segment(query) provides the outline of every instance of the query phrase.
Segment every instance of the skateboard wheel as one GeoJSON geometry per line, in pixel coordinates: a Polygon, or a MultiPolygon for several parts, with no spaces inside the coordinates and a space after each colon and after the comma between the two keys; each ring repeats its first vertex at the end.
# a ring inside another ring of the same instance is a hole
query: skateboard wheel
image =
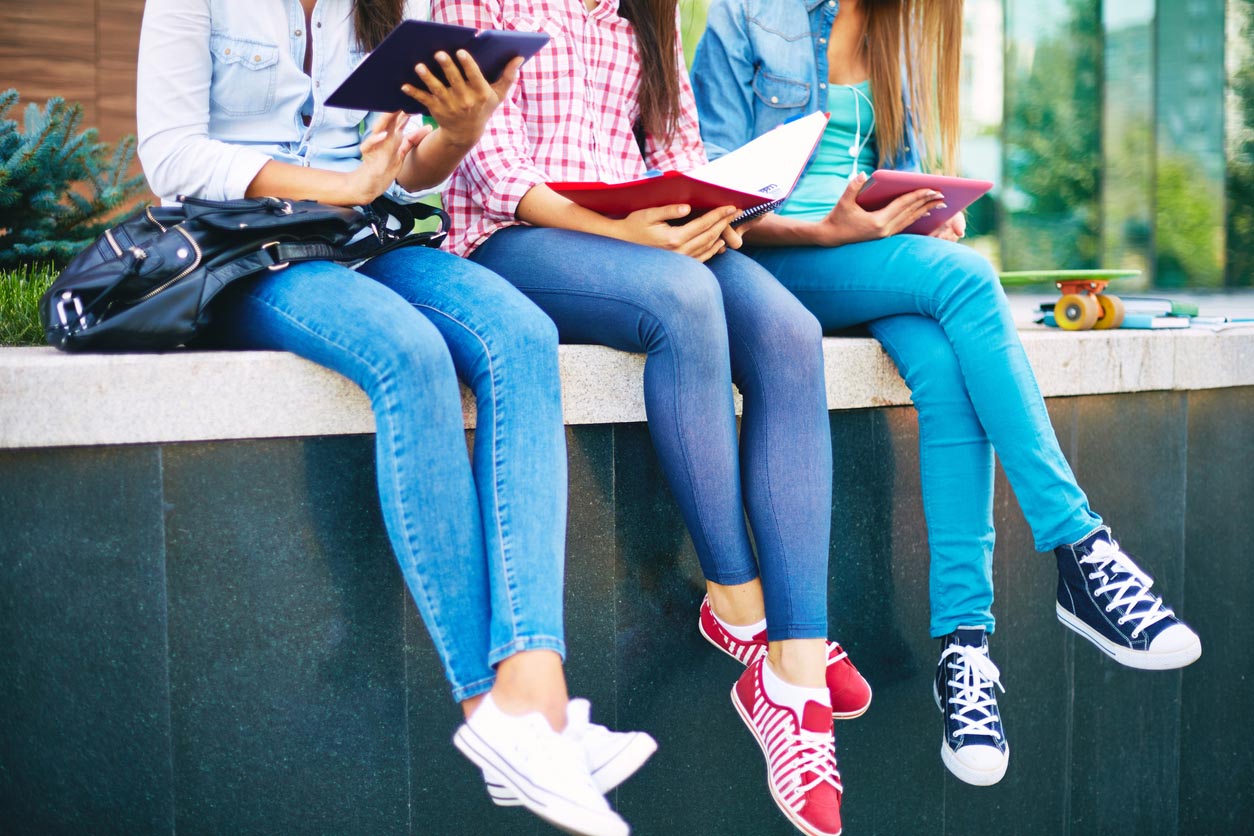
{"type": "Polygon", "coordinates": [[[1098,330],[1114,329],[1120,327],[1124,319],[1125,313],[1125,307],[1123,302],[1118,296],[1099,294],[1096,298],[1101,310],[1101,315],[1093,327],[1098,330]]]}
{"type": "Polygon", "coordinates": [[[1056,323],[1061,329],[1074,331],[1091,329],[1098,320],[1101,313],[1101,306],[1094,297],[1086,293],[1065,294],[1055,305],[1054,311],[1056,323]]]}

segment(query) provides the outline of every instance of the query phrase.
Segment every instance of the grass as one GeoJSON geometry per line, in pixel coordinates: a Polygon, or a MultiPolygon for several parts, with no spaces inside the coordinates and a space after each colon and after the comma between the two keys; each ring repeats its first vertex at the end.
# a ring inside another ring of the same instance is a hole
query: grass
{"type": "Polygon", "coordinates": [[[0,346],[41,345],[46,343],[38,312],[38,300],[57,275],[56,269],[48,264],[31,264],[12,269],[0,269],[0,346]]]}

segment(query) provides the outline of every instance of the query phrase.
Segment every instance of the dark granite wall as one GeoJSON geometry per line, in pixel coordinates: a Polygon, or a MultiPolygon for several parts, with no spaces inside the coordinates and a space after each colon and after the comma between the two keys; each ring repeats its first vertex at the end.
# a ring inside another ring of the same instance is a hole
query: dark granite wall
{"type": "MultiPolygon", "coordinates": [[[[490,806],[477,774],[448,743],[457,721],[439,665],[389,552],[375,498],[369,437],[0,452],[0,834],[76,834],[518,834],[551,832],[529,814],[490,806]]],[[[1125,670],[1061,628],[1053,616],[1053,561],[1033,553],[1026,524],[999,474],[995,658],[1008,691],[1000,700],[1013,752],[1009,774],[995,788],[972,788],[948,776],[939,759],[940,722],[929,689],[938,646],[927,635],[927,556],[918,479],[917,426],[909,408],[832,413],[837,473],[830,586],[832,628],[876,688],[870,713],[837,726],[848,834],[1214,834],[1247,832],[1254,815],[1254,652],[1251,500],[1254,490],[1254,388],[1058,399],[1048,404],[1066,451],[1094,504],[1204,637],[1204,657],[1184,671],[1159,673],[1125,670]]],[[[694,628],[701,573],[641,424],[570,428],[569,679],[607,725],[650,730],[662,749],[612,800],[639,834],[791,834],[766,792],[760,754],[726,699],[739,667],[706,645],[694,628]]]]}

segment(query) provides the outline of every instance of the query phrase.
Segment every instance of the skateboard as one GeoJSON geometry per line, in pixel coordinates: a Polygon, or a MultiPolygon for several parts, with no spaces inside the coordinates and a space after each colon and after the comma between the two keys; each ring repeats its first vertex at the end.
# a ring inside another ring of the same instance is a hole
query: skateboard
{"type": "Polygon", "coordinates": [[[1040,283],[1053,283],[1063,295],[1054,306],[1054,316],[1059,328],[1073,331],[1094,329],[1099,330],[1118,328],[1124,320],[1125,310],[1123,301],[1118,297],[1104,292],[1110,281],[1140,275],[1140,270],[1081,269],[1077,270],[1057,270],[1004,272],[999,275],[1003,286],[1022,286],[1040,283]]]}

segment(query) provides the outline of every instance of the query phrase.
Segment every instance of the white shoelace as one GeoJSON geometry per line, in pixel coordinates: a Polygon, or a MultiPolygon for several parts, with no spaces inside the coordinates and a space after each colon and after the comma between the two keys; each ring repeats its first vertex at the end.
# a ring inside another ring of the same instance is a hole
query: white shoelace
{"type": "Polygon", "coordinates": [[[986,648],[952,644],[942,653],[942,659],[948,656],[956,657],[946,665],[954,673],[947,684],[956,690],[950,698],[950,706],[957,710],[949,716],[963,726],[953,732],[953,736],[978,735],[1001,739],[1001,732],[988,725],[996,720],[991,710],[996,706],[995,687],[1005,691],[1000,682],[1000,672],[988,656],[986,648]]]}
{"type": "Polygon", "coordinates": [[[843,790],[834,750],[834,741],[831,734],[800,730],[788,744],[786,761],[789,765],[789,773],[786,779],[788,785],[784,792],[791,799],[795,799],[826,782],[839,791],[843,790]],[[805,773],[811,773],[811,780],[803,783],[801,779],[805,773]]]}
{"type": "Polygon", "coordinates": [[[1095,569],[1087,576],[1091,580],[1096,580],[1102,583],[1093,593],[1098,596],[1110,595],[1110,602],[1104,607],[1107,614],[1119,608],[1123,612],[1118,620],[1119,625],[1132,621],[1136,622],[1131,636],[1134,640],[1145,630],[1154,624],[1173,615],[1173,611],[1164,606],[1161,598],[1148,592],[1154,581],[1113,541],[1096,540],[1089,555],[1080,559],[1079,564],[1091,564],[1095,569]],[[1134,610],[1139,603],[1148,606],[1138,612],[1134,610]]]}

